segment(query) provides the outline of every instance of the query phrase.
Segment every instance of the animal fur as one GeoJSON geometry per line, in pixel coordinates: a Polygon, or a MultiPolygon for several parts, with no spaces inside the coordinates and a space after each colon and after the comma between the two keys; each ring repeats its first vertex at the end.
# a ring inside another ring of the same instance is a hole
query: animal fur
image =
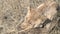
{"type": "Polygon", "coordinates": [[[51,1],[50,0],[46,2],[41,4],[42,5],[40,5],[35,9],[29,8],[29,10],[25,18],[24,22],[20,25],[21,31],[20,32],[31,29],[32,28],[34,28],[41,24],[43,24],[46,19],[48,19],[52,20],[54,15],[57,13],[56,8],[57,4],[55,3],[57,2],[51,1]],[[53,13],[52,14],[52,12],[53,12],[53,13]]]}

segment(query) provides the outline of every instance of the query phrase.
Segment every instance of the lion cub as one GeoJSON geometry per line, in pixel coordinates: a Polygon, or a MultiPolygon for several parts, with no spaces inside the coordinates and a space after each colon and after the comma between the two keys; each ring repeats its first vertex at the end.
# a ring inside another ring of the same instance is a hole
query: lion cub
{"type": "Polygon", "coordinates": [[[52,1],[48,1],[48,2],[43,3],[40,5],[35,9],[29,8],[29,12],[28,10],[27,14],[25,18],[25,20],[20,26],[21,30],[20,33],[22,31],[29,30],[29,29],[38,27],[38,25],[43,24],[46,19],[52,20],[54,15],[57,13],[56,8],[57,5],[56,2],[52,1]]]}

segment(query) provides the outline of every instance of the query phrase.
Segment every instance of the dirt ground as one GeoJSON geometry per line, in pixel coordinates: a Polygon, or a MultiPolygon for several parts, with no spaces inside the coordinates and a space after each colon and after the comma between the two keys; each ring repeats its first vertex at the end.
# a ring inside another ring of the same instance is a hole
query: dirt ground
{"type": "MultiPolygon", "coordinates": [[[[28,10],[27,7],[31,6],[29,7],[34,8],[35,8],[45,1],[46,0],[0,0],[0,34],[40,34],[40,33],[39,29],[32,29],[31,31],[27,32],[18,32],[20,31],[19,24],[21,24],[24,20],[28,10]]],[[[51,31],[50,34],[60,34],[60,19],[58,23],[51,31]]],[[[58,15],[56,16],[60,17],[60,0],[53,0],[56,1],[58,4],[59,5],[57,11],[58,9],[58,15]]]]}

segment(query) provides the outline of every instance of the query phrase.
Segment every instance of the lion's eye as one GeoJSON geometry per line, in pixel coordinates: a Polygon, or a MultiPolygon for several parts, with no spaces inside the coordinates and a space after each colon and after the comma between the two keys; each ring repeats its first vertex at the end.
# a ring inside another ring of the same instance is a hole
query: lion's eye
{"type": "Polygon", "coordinates": [[[48,19],[46,20],[45,21],[42,25],[42,28],[47,24],[51,22],[52,21],[48,19]]]}
{"type": "Polygon", "coordinates": [[[47,19],[43,22],[45,23],[41,23],[38,25],[39,26],[35,28],[44,28],[44,26],[47,26],[45,25],[51,22],[51,20],[47,19]]]}
{"type": "Polygon", "coordinates": [[[42,24],[38,27],[43,28],[45,26],[42,24]]]}

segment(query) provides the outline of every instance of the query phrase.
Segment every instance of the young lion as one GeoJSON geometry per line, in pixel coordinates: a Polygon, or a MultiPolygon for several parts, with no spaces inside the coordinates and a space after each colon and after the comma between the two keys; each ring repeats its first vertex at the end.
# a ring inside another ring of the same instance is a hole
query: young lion
{"type": "Polygon", "coordinates": [[[31,28],[35,28],[39,26],[37,25],[43,24],[46,19],[52,20],[53,19],[53,15],[54,17],[57,12],[56,9],[57,5],[56,2],[52,1],[48,1],[48,2],[43,3],[40,5],[35,9],[29,8],[29,10],[25,18],[25,21],[20,25],[21,31],[20,32],[31,29],[31,28]],[[53,12],[53,13],[52,14],[52,12],[53,12]]]}

